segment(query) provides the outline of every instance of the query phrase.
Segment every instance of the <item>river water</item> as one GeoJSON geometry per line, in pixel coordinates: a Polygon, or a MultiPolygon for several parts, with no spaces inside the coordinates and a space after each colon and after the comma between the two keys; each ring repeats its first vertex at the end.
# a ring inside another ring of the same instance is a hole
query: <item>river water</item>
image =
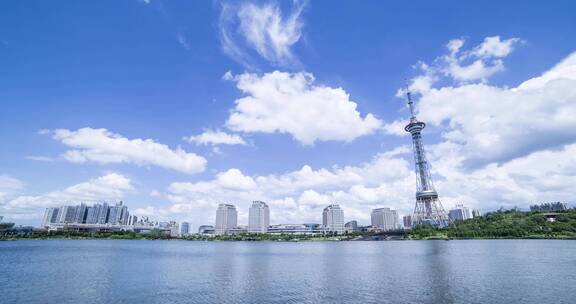
{"type": "Polygon", "coordinates": [[[576,303],[576,241],[516,240],[345,242],[307,242],[291,243],[269,242],[218,242],[95,240],[0,241],[0,303],[316,303],[576,303]]]}

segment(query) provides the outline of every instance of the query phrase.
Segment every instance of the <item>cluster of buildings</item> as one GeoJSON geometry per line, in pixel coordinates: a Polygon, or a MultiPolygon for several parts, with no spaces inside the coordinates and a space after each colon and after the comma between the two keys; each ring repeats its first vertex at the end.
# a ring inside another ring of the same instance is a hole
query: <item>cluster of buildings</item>
{"type": "Polygon", "coordinates": [[[50,231],[67,230],[78,231],[95,232],[132,231],[140,233],[147,233],[154,229],[158,230],[166,235],[174,236],[187,235],[190,231],[190,226],[188,222],[184,222],[178,223],[174,221],[164,222],[151,221],[148,217],[138,217],[129,213],[128,208],[121,201],[113,205],[106,203],[97,203],[89,206],[84,203],[77,205],[65,205],[57,207],[46,208],[42,223],[42,227],[50,231]]]}
{"type": "MultiPolygon", "coordinates": [[[[199,227],[198,233],[204,235],[220,235],[229,234],[252,233],[287,234],[325,234],[329,233],[340,234],[348,232],[366,231],[371,232],[391,231],[403,228],[410,229],[413,224],[411,215],[404,216],[401,224],[397,210],[389,208],[377,208],[372,210],[371,215],[371,226],[359,226],[356,220],[345,222],[343,209],[337,204],[331,204],[325,207],[322,212],[322,224],[307,223],[301,224],[286,224],[270,225],[270,208],[265,202],[259,201],[253,201],[249,209],[248,225],[244,226],[238,225],[238,213],[235,205],[229,204],[220,204],[216,211],[216,216],[215,225],[203,225],[199,227]]],[[[472,210],[460,204],[449,211],[449,217],[450,221],[465,220],[482,215],[478,210],[472,210]]]]}
{"type": "Polygon", "coordinates": [[[530,206],[530,211],[542,212],[557,211],[563,211],[568,209],[567,205],[566,203],[558,202],[554,202],[550,203],[546,203],[533,205],[530,206]]]}
{"type": "MultiPolygon", "coordinates": [[[[345,222],[344,211],[338,204],[331,204],[322,209],[322,223],[284,224],[270,225],[270,208],[267,203],[260,201],[253,201],[249,207],[248,226],[238,225],[238,212],[235,205],[229,204],[219,204],[216,213],[215,225],[201,225],[197,232],[202,235],[217,235],[251,233],[288,234],[341,234],[361,231],[376,232],[397,230],[403,227],[407,229],[411,228],[413,224],[411,215],[404,216],[401,223],[397,211],[390,208],[376,208],[371,211],[371,226],[359,226],[356,220],[345,222]]],[[[43,220],[42,226],[49,230],[101,231],[131,231],[143,233],[149,232],[153,229],[157,229],[170,236],[185,236],[191,234],[190,224],[186,222],[178,223],[174,221],[166,222],[160,222],[150,221],[148,217],[139,217],[130,214],[127,207],[121,201],[113,205],[106,203],[99,203],[89,206],[84,203],[77,205],[67,205],[46,209],[43,220]]],[[[451,221],[464,220],[481,215],[478,210],[472,210],[462,205],[458,205],[449,211],[449,217],[451,221]]]]}
{"type": "Polygon", "coordinates": [[[287,234],[325,234],[329,233],[338,234],[342,234],[346,232],[365,231],[385,231],[398,229],[400,228],[398,215],[397,211],[389,208],[383,208],[373,209],[371,217],[372,221],[372,225],[367,227],[358,226],[358,222],[354,220],[346,223],[344,217],[344,210],[337,204],[331,204],[325,207],[322,212],[322,223],[284,224],[270,225],[270,208],[265,202],[259,201],[253,201],[249,209],[248,225],[244,226],[238,225],[238,213],[235,205],[229,204],[220,204],[216,211],[216,216],[215,225],[203,225],[199,227],[198,233],[204,235],[209,235],[213,234],[218,235],[229,234],[252,233],[287,234]]]}
{"type": "Polygon", "coordinates": [[[137,220],[136,216],[130,216],[126,205],[125,207],[121,201],[111,207],[108,203],[96,204],[89,206],[83,203],[79,205],[68,205],[46,209],[43,219],[42,225],[46,227],[61,224],[99,224],[122,225],[127,225],[137,220]]]}

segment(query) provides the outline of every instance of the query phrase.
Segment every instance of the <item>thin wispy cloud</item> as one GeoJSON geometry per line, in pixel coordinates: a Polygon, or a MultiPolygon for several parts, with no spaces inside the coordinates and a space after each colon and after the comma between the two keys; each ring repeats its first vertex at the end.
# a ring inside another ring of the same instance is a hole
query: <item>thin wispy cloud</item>
{"type": "MultiPolygon", "coordinates": [[[[483,42],[468,50],[464,49],[466,41],[462,38],[450,40],[446,45],[447,54],[437,57],[432,63],[418,62],[414,67],[421,73],[410,80],[410,89],[415,92],[420,93],[430,90],[435,83],[443,79],[447,79],[457,84],[482,83],[488,82],[489,78],[496,74],[505,70],[503,59],[510,55],[521,41],[519,38],[515,38],[501,39],[499,35],[484,38],[483,42]]],[[[401,96],[404,92],[401,89],[397,94],[401,96]]]]}
{"type": "Polygon", "coordinates": [[[295,44],[300,40],[304,24],[302,13],[306,5],[307,1],[294,1],[290,12],[284,13],[277,2],[258,4],[250,2],[240,3],[226,2],[222,4],[219,22],[220,40],[224,53],[247,68],[253,68],[255,61],[254,55],[264,59],[271,65],[279,67],[288,67],[300,64],[292,49],[295,44]]]}
{"type": "Polygon", "coordinates": [[[25,157],[26,159],[36,161],[49,162],[53,162],[55,159],[51,157],[44,156],[40,156],[30,155],[25,157]]]}
{"type": "Polygon", "coordinates": [[[179,33],[176,38],[178,43],[186,50],[188,51],[191,50],[191,46],[189,42],[185,36],[183,34],[179,33]]]}

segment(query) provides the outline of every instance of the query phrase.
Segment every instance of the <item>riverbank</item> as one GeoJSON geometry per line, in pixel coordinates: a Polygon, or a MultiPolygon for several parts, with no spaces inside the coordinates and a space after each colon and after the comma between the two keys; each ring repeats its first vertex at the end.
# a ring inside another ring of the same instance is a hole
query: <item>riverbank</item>
{"type": "Polygon", "coordinates": [[[64,231],[53,232],[41,231],[31,231],[23,233],[11,231],[0,231],[0,240],[14,240],[33,239],[37,240],[50,239],[72,239],[87,240],[98,239],[141,240],[174,239],[193,241],[268,241],[289,242],[312,241],[373,241],[396,240],[449,240],[472,239],[543,239],[576,240],[576,209],[557,211],[553,223],[547,219],[546,213],[540,212],[524,212],[516,210],[502,210],[471,219],[453,222],[446,228],[439,229],[428,226],[419,226],[409,230],[400,230],[384,232],[355,232],[342,235],[329,234],[325,235],[264,234],[244,234],[208,236],[204,235],[193,235],[177,238],[173,238],[153,229],[150,233],[144,234],[132,232],[86,232],[64,231]]]}

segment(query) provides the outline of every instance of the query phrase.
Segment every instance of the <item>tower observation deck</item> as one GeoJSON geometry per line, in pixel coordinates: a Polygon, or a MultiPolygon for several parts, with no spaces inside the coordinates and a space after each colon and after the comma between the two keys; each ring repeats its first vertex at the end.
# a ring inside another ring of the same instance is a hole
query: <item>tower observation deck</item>
{"type": "Polygon", "coordinates": [[[444,227],[448,225],[448,217],[443,208],[433,184],[428,163],[426,159],[424,147],[422,140],[421,131],[425,128],[426,124],[416,119],[414,112],[414,106],[410,92],[406,89],[407,100],[410,110],[411,116],[409,124],[405,126],[404,130],[411,134],[412,138],[414,154],[416,179],[416,202],[413,217],[413,225],[430,225],[436,227],[444,227]]]}

